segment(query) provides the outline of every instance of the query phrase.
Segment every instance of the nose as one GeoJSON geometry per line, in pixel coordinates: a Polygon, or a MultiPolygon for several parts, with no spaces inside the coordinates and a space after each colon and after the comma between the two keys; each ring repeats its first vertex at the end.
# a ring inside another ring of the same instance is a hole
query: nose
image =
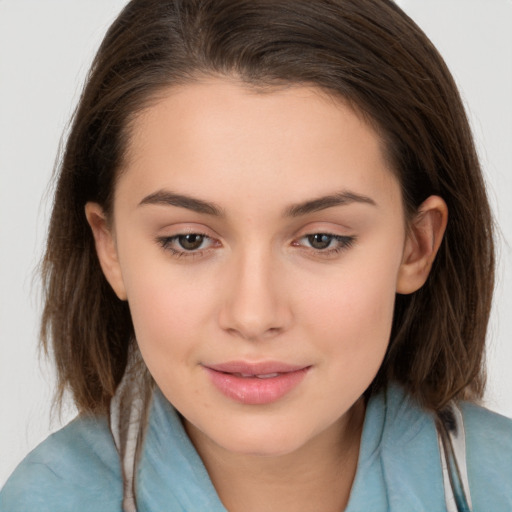
{"type": "Polygon", "coordinates": [[[270,254],[266,254],[262,251],[248,250],[230,263],[228,271],[230,277],[223,291],[224,299],[219,318],[220,327],[231,334],[250,341],[256,341],[274,337],[288,329],[292,319],[292,314],[287,297],[287,292],[281,270],[270,254]]]}

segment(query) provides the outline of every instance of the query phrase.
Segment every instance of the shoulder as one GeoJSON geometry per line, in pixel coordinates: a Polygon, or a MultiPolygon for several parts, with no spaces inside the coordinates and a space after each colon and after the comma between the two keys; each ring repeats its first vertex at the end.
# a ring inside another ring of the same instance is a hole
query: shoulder
{"type": "Polygon", "coordinates": [[[19,465],[9,479],[0,493],[0,512],[23,511],[53,512],[75,510],[86,511],[120,511],[122,498],[121,474],[116,449],[105,417],[79,417],[65,427],[49,437],[29,454],[19,465]]]}
{"type": "Polygon", "coordinates": [[[463,412],[466,441],[466,453],[468,468],[468,474],[474,509],[479,510],[487,510],[492,499],[493,510],[512,510],[512,420],[471,403],[462,403],[461,408],[463,412]]]}
{"type": "Polygon", "coordinates": [[[500,451],[506,451],[511,458],[507,461],[512,463],[512,419],[493,412],[485,408],[472,403],[462,402],[460,405],[463,412],[465,427],[467,431],[468,442],[473,443],[476,445],[484,443],[491,447],[500,451]]]}
{"type": "MultiPolygon", "coordinates": [[[[422,506],[428,502],[430,511],[443,509],[444,495],[440,457],[435,422],[435,414],[423,408],[399,386],[391,385],[387,390],[371,400],[368,411],[375,434],[375,449],[379,454],[379,460],[386,486],[386,494],[389,501],[399,503],[397,510],[416,510],[411,504],[418,502],[417,510],[425,510],[422,506]]],[[[466,456],[470,489],[474,510],[490,510],[489,504],[494,512],[511,512],[512,505],[512,420],[471,403],[463,402],[459,404],[463,414],[466,443],[466,456]]]]}
{"type": "MultiPolygon", "coordinates": [[[[476,404],[468,402],[459,402],[459,406],[462,412],[465,432],[468,470],[476,485],[479,481],[480,487],[485,481],[487,489],[502,483],[507,487],[509,495],[512,499],[512,436],[512,420],[476,404]]],[[[434,413],[423,409],[401,389],[392,386],[387,392],[386,403],[388,432],[392,432],[392,440],[402,445],[406,442],[416,438],[420,433],[423,438],[432,438],[433,433],[437,437],[434,422],[434,413]]]]}

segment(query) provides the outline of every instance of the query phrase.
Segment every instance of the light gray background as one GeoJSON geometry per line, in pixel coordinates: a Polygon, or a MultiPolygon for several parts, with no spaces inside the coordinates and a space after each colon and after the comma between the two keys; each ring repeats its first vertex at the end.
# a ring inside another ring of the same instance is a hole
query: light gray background
{"type": "MultiPolygon", "coordinates": [[[[35,271],[43,246],[49,207],[45,196],[61,135],[76,102],[88,65],[106,29],[127,0],[0,0],[0,485],[29,450],[72,417],[75,411],[68,405],[61,418],[51,420],[50,409],[54,379],[52,367],[38,359],[37,337],[40,302],[35,271]]],[[[512,150],[512,0],[400,0],[400,4],[427,33],[443,54],[461,89],[469,112],[489,186],[490,195],[501,231],[498,283],[489,339],[488,366],[490,377],[486,403],[490,408],[512,417],[512,322],[511,318],[512,292],[512,150]]]]}

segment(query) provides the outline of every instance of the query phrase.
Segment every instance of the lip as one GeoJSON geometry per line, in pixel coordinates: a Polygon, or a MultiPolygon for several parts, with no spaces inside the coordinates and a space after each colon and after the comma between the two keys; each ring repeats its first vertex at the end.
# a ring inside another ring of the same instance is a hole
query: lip
{"type": "Polygon", "coordinates": [[[291,365],[286,363],[270,361],[251,363],[240,361],[234,361],[219,364],[203,365],[211,381],[218,390],[229,398],[240,403],[250,405],[261,405],[273,403],[282,398],[299,385],[306,375],[311,366],[305,366],[291,365]]]}

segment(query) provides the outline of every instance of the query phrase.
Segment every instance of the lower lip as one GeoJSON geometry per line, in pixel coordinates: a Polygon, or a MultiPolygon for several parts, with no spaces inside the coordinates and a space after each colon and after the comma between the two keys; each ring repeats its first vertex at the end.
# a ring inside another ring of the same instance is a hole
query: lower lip
{"type": "Polygon", "coordinates": [[[226,396],[242,404],[255,405],[269,404],[277,401],[286,395],[299,385],[306,375],[309,367],[294,371],[283,373],[275,377],[265,379],[261,379],[257,377],[240,377],[233,374],[225,373],[213,370],[209,368],[205,367],[214,386],[226,396]]]}

